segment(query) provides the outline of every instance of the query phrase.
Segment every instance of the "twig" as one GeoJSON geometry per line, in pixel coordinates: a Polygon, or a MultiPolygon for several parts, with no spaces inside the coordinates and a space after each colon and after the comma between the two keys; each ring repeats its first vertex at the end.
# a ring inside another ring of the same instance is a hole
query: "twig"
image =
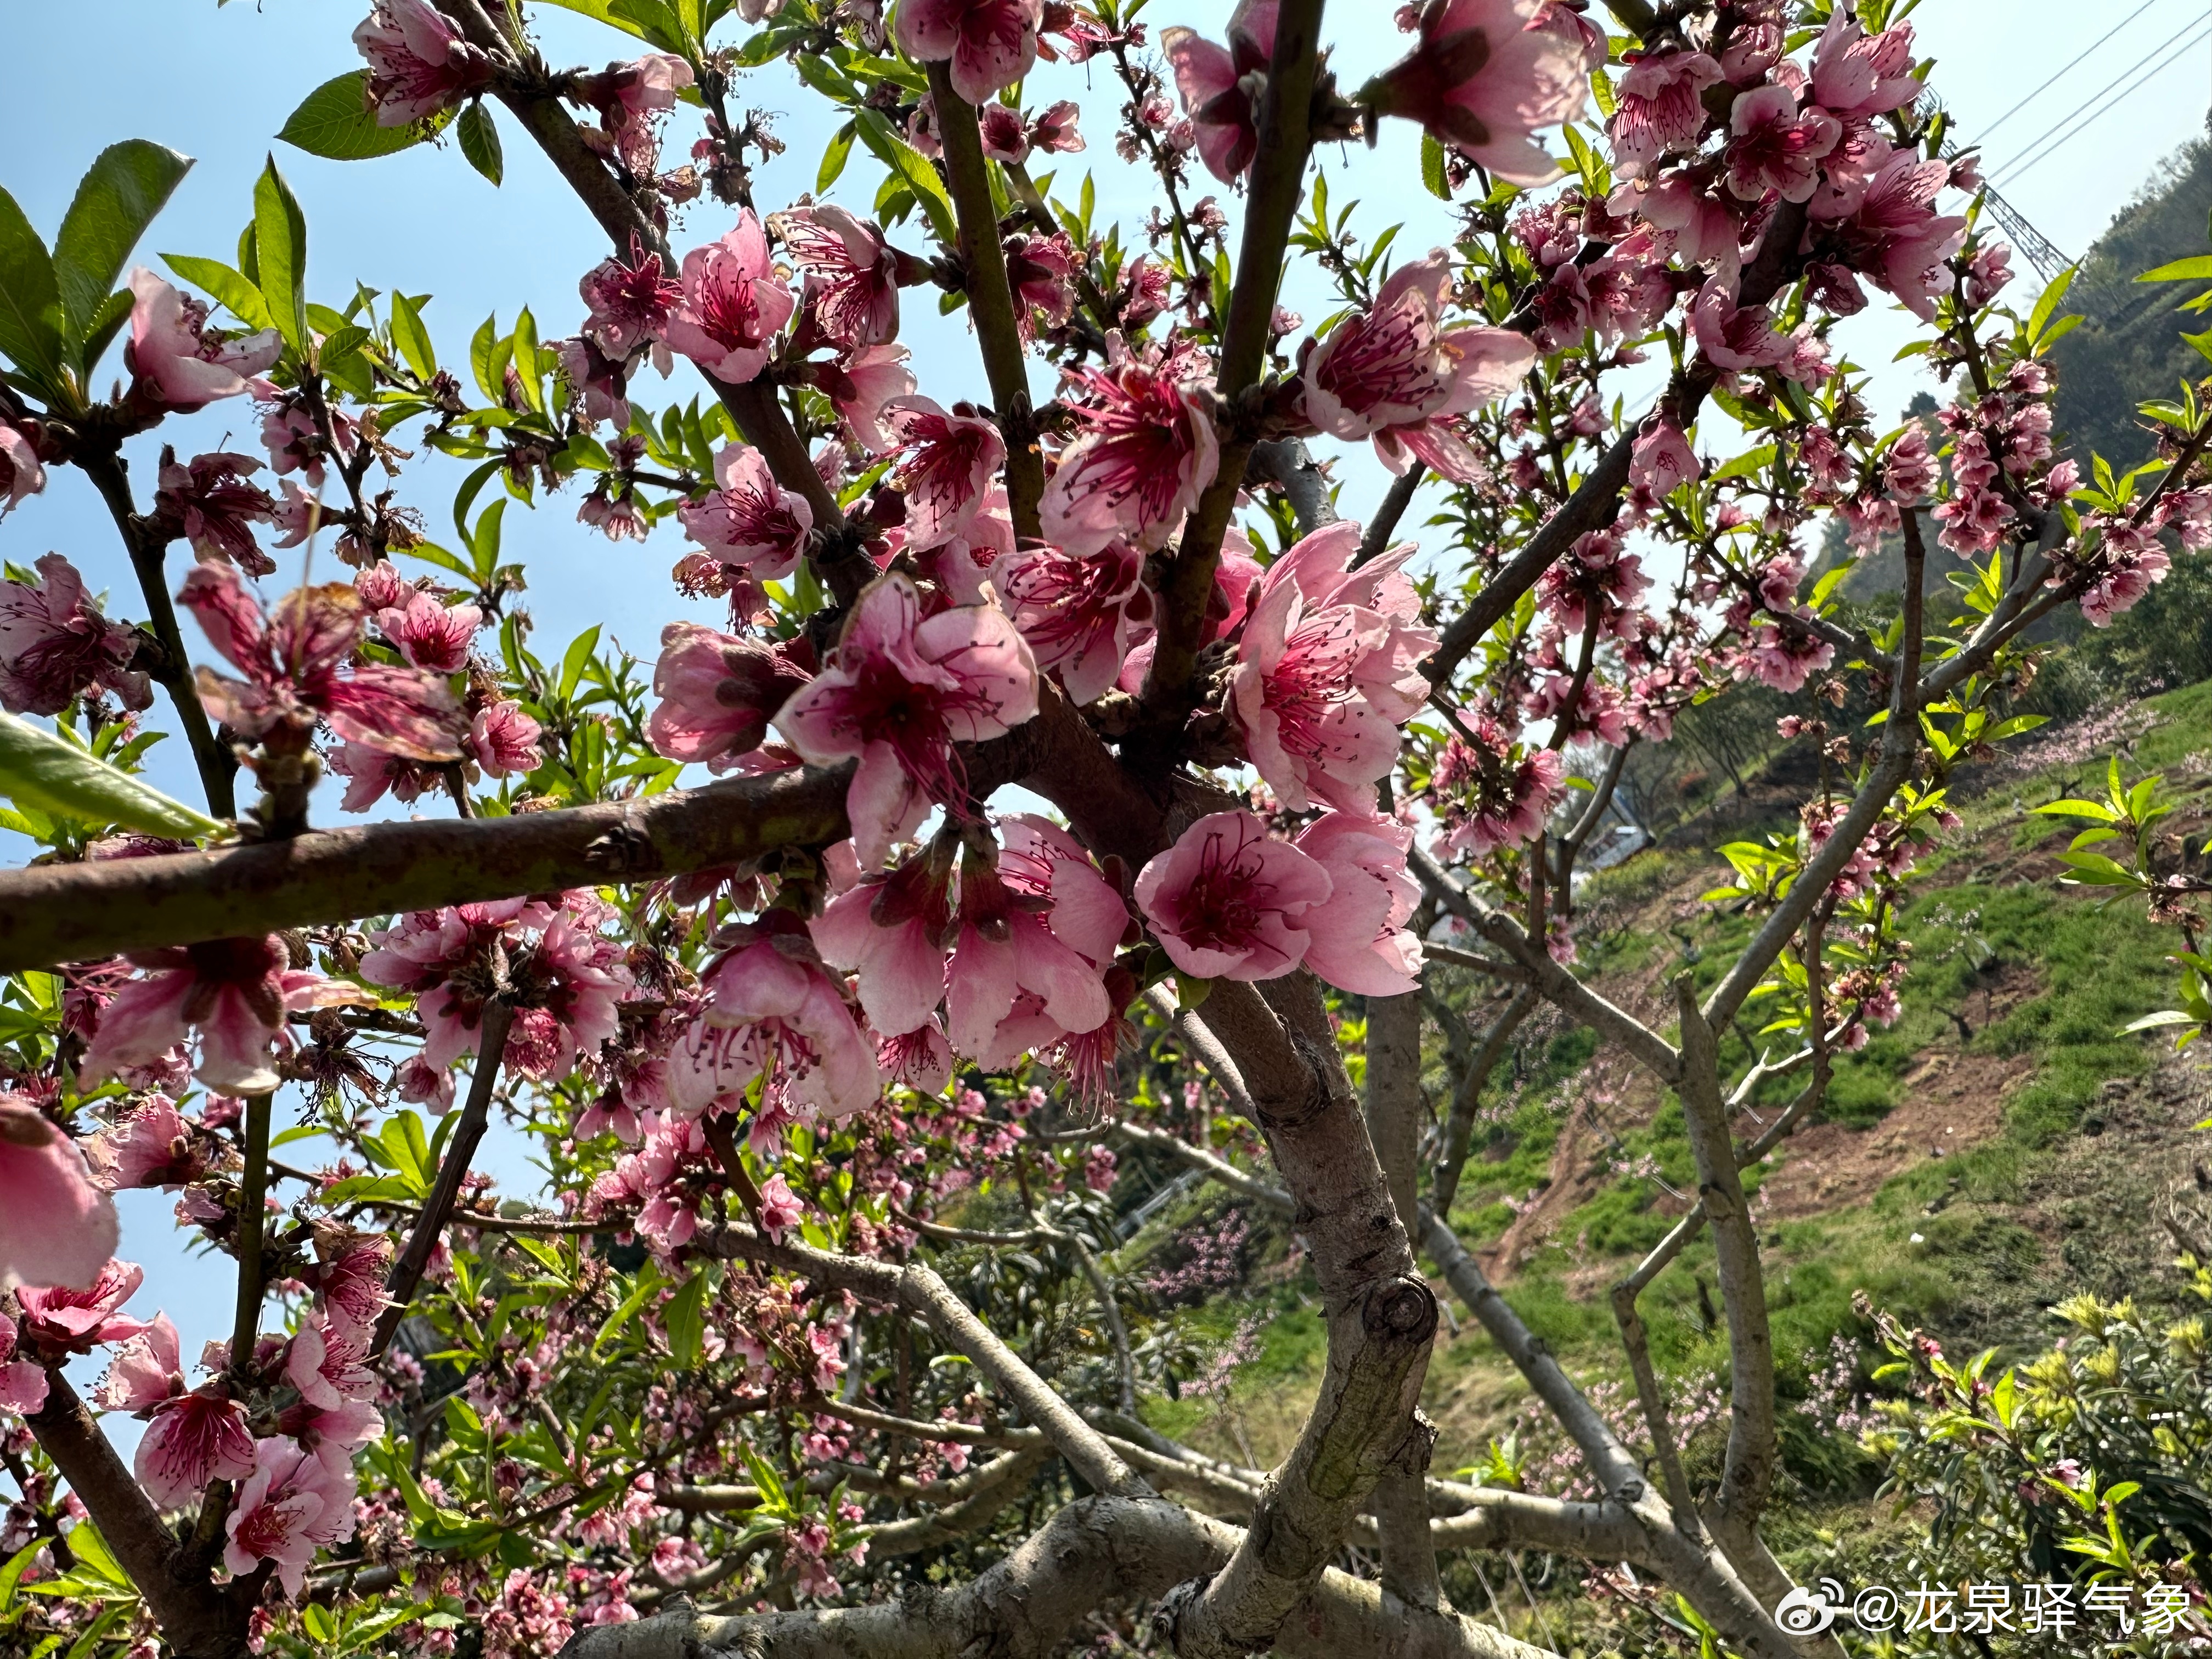
{"type": "Polygon", "coordinates": [[[246,1101],[244,1161],[240,1196],[237,1279],[233,1332],[228,1368],[232,1376],[242,1381],[251,1376],[266,1285],[263,1266],[271,1103],[270,1094],[252,1096],[246,1101]]]}
{"type": "Polygon", "coordinates": [[[1386,551],[1398,524],[1426,477],[1426,467],[1419,461],[1409,461],[1407,471],[1395,479],[1366,528],[1358,550],[1349,568],[1356,570],[1386,551]]]}

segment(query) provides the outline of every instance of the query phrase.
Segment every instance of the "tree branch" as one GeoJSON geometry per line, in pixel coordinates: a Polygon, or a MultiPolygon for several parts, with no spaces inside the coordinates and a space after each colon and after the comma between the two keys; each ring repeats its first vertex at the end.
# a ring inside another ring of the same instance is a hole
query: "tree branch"
{"type": "Polygon", "coordinates": [[[1359,548],[1349,568],[1356,570],[1387,550],[1399,522],[1427,476],[1425,465],[1418,461],[1408,461],[1408,470],[1394,480],[1373,518],[1368,523],[1359,548]]]}
{"type": "Polygon", "coordinates": [[[1539,1003],[1540,994],[1533,987],[1522,987],[1492,1024],[1482,1042],[1456,1080],[1452,1107],[1443,1133],[1442,1151],[1435,1170],[1431,1202],[1439,1215],[1449,1215],[1469,1150],[1476,1113],[1488,1078],[1504,1055],[1516,1030],[1539,1003]]]}
{"type": "Polygon", "coordinates": [[[228,1370],[234,1376],[243,1378],[251,1374],[266,1289],[264,1255],[271,1098],[268,1093],[250,1097],[245,1103],[245,1141],[240,1194],[237,1276],[233,1334],[228,1356],[228,1370]]]}

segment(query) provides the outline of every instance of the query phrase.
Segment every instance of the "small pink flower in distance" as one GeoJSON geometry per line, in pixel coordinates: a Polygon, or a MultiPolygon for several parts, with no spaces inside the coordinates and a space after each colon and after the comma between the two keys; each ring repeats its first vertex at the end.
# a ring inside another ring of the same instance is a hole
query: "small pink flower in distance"
{"type": "Polygon", "coordinates": [[[204,1174],[205,1163],[196,1150],[189,1124],[167,1095],[155,1094],[110,1128],[100,1131],[86,1143],[85,1152],[99,1185],[109,1192],[154,1187],[177,1188],[204,1174]]]}
{"type": "Polygon", "coordinates": [[[910,355],[905,346],[889,343],[865,348],[838,365],[818,367],[817,372],[839,414],[856,440],[870,453],[879,454],[897,447],[900,441],[884,425],[885,411],[896,402],[913,398],[919,382],[906,364],[910,355]]]}
{"type": "Polygon", "coordinates": [[[119,1238],[119,1224],[112,1200],[89,1179],[85,1158],[63,1132],[43,1115],[27,1096],[0,1093],[0,1287],[25,1283],[85,1288],[97,1284],[119,1238]]]}
{"type": "Polygon", "coordinates": [[[1140,551],[1156,550],[1170,538],[1218,473],[1218,442],[1205,402],[1212,384],[1205,359],[1194,352],[1168,352],[1128,342],[1117,331],[1109,337],[1107,366],[1069,370],[1064,401],[1082,430],[1061,453],[1039,506],[1044,537],[1073,552],[1091,554],[1119,536],[1140,551]]]}
{"type": "Polygon", "coordinates": [[[719,240],[686,253],[682,268],[684,299],[667,325],[666,344],[724,382],[744,383],[757,377],[768,361],[769,343],[791,316],[797,302],[788,288],[775,276],[763,228],[751,209],[745,209],[735,228],[719,240]]]}
{"type": "Polygon", "coordinates": [[[761,1187],[761,1223],[770,1239],[779,1242],[786,1231],[798,1227],[805,1217],[805,1206],[796,1194],[792,1192],[783,1174],[778,1172],[769,1178],[761,1187]]]}
{"type": "Polygon", "coordinates": [[[1416,990],[1422,961],[1420,940],[1405,927],[1420,897],[1419,885],[1407,872],[1407,856],[1413,832],[1410,827],[1347,812],[1328,812],[1301,832],[1292,843],[1328,872],[1334,887],[1328,899],[1307,909],[1300,924],[1311,936],[1304,963],[1322,979],[1340,989],[1370,996],[1394,996],[1416,990]]]}
{"type": "Polygon", "coordinates": [[[950,80],[961,98],[980,106],[1026,76],[1036,61],[1045,0],[899,0],[893,27],[900,50],[919,63],[950,61],[950,80]]]}
{"type": "Polygon", "coordinates": [[[623,363],[664,340],[668,323],[684,296],[683,285],[667,276],[660,255],[645,248],[641,239],[633,234],[629,262],[612,255],[585,275],[578,286],[589,313],[582,331],[609,362],[623,363]]]}
{"type": "Polygon", "coordinates": [[[1448,831],[1443,850],[1482,856],[1501,847],[1523,842],[1541,829],[1561,791],[1565,771],[1564,757],[1553,750],[1531,750],[1516,761],[1512,737],[1492,718],[1478,715],[1470,728],[1477,741],[1473,745],[1454,737],[1440,755],[1431,781],[1448,831]]]}
{"type": "Polygon", "coordinates": [[[425,0],[377,0],[369,16],[353,32],[354,45],[370,66],[365,96],[380,126],[401,126],[457,106],[468,93],[489,82],[493,67],[486,55],[462,40],[452,24],[425,0]]]}
{"type": "Polygon", "coordinates": [[[478,606],[465,604],[447,607],[433,593],[416,589],[400,604],[377,612],[377,627],[410,665],[428,672],[448,675],[464,667],[483,613],[478,606]]]}
{"type": "Polygon", "coordinates": [[[15,1359],[18,1340],[15,1320],[0,1317],[0,1413],[27,1416],[43,1408],[50,1389],[50,1378],[45,1367],[33,1359],[15,1359]]]}
{"type": "Polygon", "coordinates": [[[932,549],[960,534],[982,505],[992,480],[1006,460],[1005,445],[995,423],[963,404],[949,411],[926,396],[893,398],[883,407],[881,422],[902,453],[894,478],[905,497],[907,546],[916,553],[932,549]]]}
{"type": "Polygon", "coordinates": [[[1701,464],[1682,432],[1671,422],[1662,421],[1638,435],[1632,450],[1630,473],[1632,484],[1650,488],[1656,498],[1663,501],[1683,483],[1695,482],[1701,475],[1701,464]]]}
{"type": "Polygon", "coordinates": [[[705,1015],[691,1027],[670,1059],[670,1090],[679,1109],[693,1115],[728,1094],[742,1094],[759,1079],[763,1104],[824,1118],[842,1118],[875,1102],[881,1085],[874,1043],[859,1029],[839,982],[824,969],[800,920],[787,910],[769,910],[756,922],[735,925],[721,936],[726,948],[702,980],[713,1001],[705,1015]]]}
{"type": "Polygon", "coordinates": [[[1334,888],[1330,876],[1312,857],[1290,843],[1269,838],[1264,822],[1250,811],[1235,811],[1201,817],[1167,850],[1148,861],[1135,882],[1135,901],[1175,966],[1194,977],[1261,981],[1286,975],[1300,966],[1312,941],[1304,920],[1309,910],[1327,900],[1334,888]]]}
{"type": "Polygon", "coordinates": [[[994,100],[977,107],[981,143],[985,155],[1009,165],[1020,165],[1028,160],[1030,148],[1026,126],[1019,110],[994,100]]]}
{"type": "Polygon", "coordinates": [[[64,556],[50,552],[35,562],[36,578],[29,582],[0,581],[0,707],[16,714],[57,714],[90,690],[110,690],[129,708],[143,709],[152,702],[149,677],[130,668],[143,640],[138,631],[106,618],[86,592],[82,576],[64,556]]]}
{"type": "Polygon", "coordinates": [[[193,1030],[200,1036],[200,1060],[193,1074],[210,1089],[240,1097],[274,1091],[283,1080],[271,1065],[270,1044],[281,1035],[286,1012],[373,1001],[360,988],[290,967],[283,940],[273,934],[131,953],[127,958],[146,972],[126,985],[109,1003],[82,1062],[81,1079],[88,1088],[122,1069],[151,1064],[193,1030]]]}
{"type": "Polygon", "coordinates": [[[143,1283],[143,1269],[134,1263],[109,1260],[86,1282],[79,1285],[16,1285],[15,1295],[23,1318],[22,1334],[41,1349],[52,1353],[85,1353],[96,1346],[122,1342],[147,1328],[147,1323],[118,1311],[143,1283]]]}
{"type": "Polygon", "coordinates": [[[857,975],[858,1000],[880,1037],[902,1036],[929,1024],[944,996],[947,952],[954,933],[951,900],[951,848],[941,837],[885,876],[866,877],[830,902],[810,926],[811,937],[825,963],[857,975]]]}
{"type": "Polygon", "coordinates": [[[1728,187],[1738,198],[1756,202],[1771,191],[1794,203],[1810,198],[1818,179],[1818,161],[1835,148],[1843,132],[1837,118],[1816,106],[1799,112],[1796,96],[1787,86],[1769,84],[1742,94],[1735,100],[1730,117],[1731,138],[1726,152],[1728,187]]]}
{"type": "Polygon", "coordinates": [[[274,523],[275,501],[265,492],[244,481],[262,465],[248,455],[220,452],[195,457],[189,464],[170,462],[161,468],[155,502],[158,520],[184,534],[199,559],[236,562],[255,576],[273,572],[276,562],[258,548],[251,527],[254,522],[274,523]]]}
{"type": "Polygon", "coordinates": [[[162,406],[181,412],[198,410],[214,401],[246,392],[250,379],[271,368],[282,353],[281,337],[274,328],[229,341],[206,337],[207,308],[147,270],[134,267],[128,281],[135,296],[125,358],[132,372],[162,406]]]}
{"type": "Polygon", "coordinates": [[[748,445],[725,445],[716,458],[717,488],[696,502],[686,502],[678,512],[684,531],[725,564],[744,567],[757,580],[775,580],[791,574],[805,550],[814,524],[812,508],[804,495],[778,485],[763,453],[748,445]]]}
{"type": "Polygon", "coordinates": [[[43,491],[46,483],[45,468],[31,440],[22,430],[0,419],[0,520],[25,500],[43,491]]]}
{"type": "Polygon", "coordinates": [[[647,735],[656,751],[672,759],[705,763],[712,772],[726,772],[763,742],[771,716],[811,678],[788,642],[769,646],[726,635],[690,622],[674,622],[665,627],[653,685],[659,702],[649,719],[647,735]]]}
{"type": "Polygon", "coordinates": [[[999,563],[994,577],[1042,671],[1057,672],[1071,700],[1079,706],[1089,704],[1113,687],[1134,641],[1152,629],[1153,599],[1143,582],[1144,558],[1126,544],[1115,540],[1087,559],[1045,544],[1019,550],[999,563]]]}
{"type": "Polygon", "coordinates": [[[847,350],[882,344],[895,339],[899,326],[898,258],[875,226],[833,204],[823,204],[771,215],[768,226],[781,240],[793,264],[806,274],[816,324],[824,337],[847,350]]]}
{"type": "Polygon", "coordinates": [[[1719,64],[1702,51],[1634,54],[1620,79],[1615,112],[1607,126],[1614,145],[1616,173],[1626,179],[1648,177],[1667,154],[1693,148],[1707,120],[1701,94],[1723,78],[1719,64]]]}
{"type": "Polygon", "coordinates": [[[337,1469],[280,1435],[254,1443],[252,1474],[244,1482],[225,1524],[224,1565],[236,1577],[249,1575],[264,1560],[275,1565],[276,1578],[289,1595],[297,1598],[319,1547],[341,1542],[354,1534],[355,1478],[350,1468],[337,1469]]]}
{"type": "Polygon", "coordinates": [[[1112,1191],[1116,1177],[1117,1155],[1111,1148],[1095,1145],[1086,1152],[1084,1172],[1085,1185],[1092,1191],[1106,1193],[1112,1191]]]}
{"type": "Polygon", "coordinates": [[[516,701],[502,700],[485,705],[474,717],[464,744],[466,754],[487,775],[495,778],[529,774],[543,763],[541,726],[516,701]]]}
{"type": "Polygon", "coordinates": [[[94,1400],[103,1410],[129,1413],[149,1412],[185,1392],[180,1358],[180,1338],[166,1312],[158,1312],[153,1322],[121,1344],[92,1391],[94,1400]]]}
{"type": "Polygon", "coordinates": [[[1469,479],[1480,464],[1444,423],[1495,400],[1517,385],[1538,356],[1536,346],[1517,331],[1474,325],[1443,329],[1442,311],[1452,283],[1449,255],[1438,249],[1427,258],[1400,269],[1384,283],[1370,310],[1347,318],[1307,357],[1303,377],[1304,412],[1324,432],[1347,441],[1374,438],[1378,456],[1393,471],[1403,472],[1416,457],[1451,478],[1469,479]]]}
{"type": "Polygon", "coordinates": [[[273,615],[264,621],[258,601],[231,567],[202,564],[189,572],[178,599],[192,611],[219,652],[247,678],[242,681],[198,670],[198,691],[210,714],[247,738],[258,738],[283,721],[309,727],[319,718],[342,738],[419,761],[458,759],[461,711],[444,678],[412,669],[375,664],[348,665],[368,619],[365,605],[351,585],[295,589],[279,600],[273,615]]]}
{"type": "Polygon", "coordinates": [[[1257,151],[1259,99],[1271,61],[1279,7],[1279,0],[1241,0],[1228,22],[1226,46],[1217,45],[1188,28],[1176,27],[1162,30],[1160,45],[1182,96],[1183,109],[1193,123],[1197,149],[1208,171],[1224,184],[1233,185],[1249,169],[1257,151]]]}
{"type": "Polygon", "coordinates": [[[1419,21],[1419,44],[1409,57],[1362,90],[1356,101],[1416,121],[1497,176],[1517,184],[1540,184],[1556,176],[1557,164],[1529,136],[1535,129],[1580,118],[1588,91],[1585,40],[1547,27],[1547,0],[1443,0],[1425,9],[1419,21]]]}
{"type": "Polygon", "coordinates": [[[1850,8],[1837,9],[1814,51],[1811,71],[1811,100],[1843,121],[1868,120],[1911,103],[1921,92],[1921,82],[1913,74],[1913,29],[1905,22],[1869,37],[1850,8]]]}
{"type": "Polygon", "coordinates": [[[858,757],[847,801],[855,848],[864,868],[881,867],[893,842],[916,829],[932,800],[957,810],[965,803],[962,765],[951,745],[996,737],[1033,718],[1037,709],[1036,663],[1011,620],[994,606],[957,606],[922,620],[918,592],[905,576],[893,574],[873,582],[854,605],[831,665],[793,696],[774,720],[777,728],[806,761],[821,766],[858,757]]]}
{"type": "Polygon", "coordinates": [[[1811,674],[1827,668],[1833,659],[1833,647],[1829,642],[1786,632],[1772,623],[1760,623],[1753,630],[1746,652],[1746,665],[1760,682],[1774,690],[1793,692],[1801,690],[1811,674]]]}

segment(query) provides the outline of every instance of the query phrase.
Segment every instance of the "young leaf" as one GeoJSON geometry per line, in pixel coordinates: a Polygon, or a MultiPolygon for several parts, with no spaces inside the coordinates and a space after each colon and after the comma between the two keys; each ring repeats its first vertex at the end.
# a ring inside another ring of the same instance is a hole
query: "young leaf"
{"type": "Polygon", "coordinates": [[[380,126],[367,100],[368,70],[343,73],[319,87],[297,106],[276,137],[318,157],[343,161],[372,159],[404,150],[433,137],[450,118],[449,111],[400,126],[380,126]]]}
{"type": "Polygon", "coordinates": [[[2148,283],[2187,281],[2212,280],[2212,255],[2200,255],[2184,258],[2164,264],[2140,275],[2134,280],[2138,283],[2148,283]]]}
{"type": "Polygon", "coordinates": [[[433,343],[416,307],[404,294],[395,291],[391,297],[391,331],[393,343],[411,369],[425,382],[436,374],[438,367],[433,343]]]}
{"type": "Polygon", "coordinates": [[[305,291],[307,231],[303,213],[289,188],[277,171],[271,155],[255,188],[255,232],[259,286],[274,325],[294,351],[304,357],[308,343],[305,291]]]}
{"type": "Polygon", "coordinates": [[[849,121],[833,134],[827,145],[817,173],[817,193],[826,193],[842,174],[848,162],[856,135],[855,125],[849,121]]]}
{"type": "Polygon", "coordinates": [[[192,165],[191,159],[145,140],[119,142],[102,152],[81,181],[57,236],[52,260],[62,304],[64,332],[73,345],[82,346],[143,233],[192,165]]]}
{"type": "Polygon", "coordinates": [[[455,129],[460,151],[475,170],[497,187],[503,180],[503,152],[496,125],[482,100],[471,102],[459,117],[455,129]]]}
{"type": "Polygon", "coordinates": [[[274,326],[267,307],[256,284],[242,272],[217,260],[198,257],[164,253],[160,256],[175,276],[209,294],[249,327],[258,329],[274,326]]]}
{"type": "Polygon", "coordinates": [[[10,194],[0,188],[0,351],[27,374],[50,380],[56,379],[62,358],[61,307],[54,266],[44,244],[10,194]]]}
{"type": "Polygon", "coordinates": [[[120,825],[164,836],[194,838],[213,833],[222,826],[193,809],[160,793],[71,744],[11,714],[0,713],[0,791],[22,805],[34,806],[95,826],[120,825]]]}
{"type": "Polygon", "coordinates": [[[1452,197],[1446,170],[1446,157],[1443,146],[1434,136],[1424,133],[1421,149],[1421,169],[1424,184],[1431,194],[1440,199],[1449,201],[1452,197]]]}

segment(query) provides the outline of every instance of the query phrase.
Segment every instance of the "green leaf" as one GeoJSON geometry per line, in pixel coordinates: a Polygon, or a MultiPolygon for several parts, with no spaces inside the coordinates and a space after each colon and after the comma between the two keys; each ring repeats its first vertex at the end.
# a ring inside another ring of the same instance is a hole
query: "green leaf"
{"type": "Polygon", "coordinates": [[[1708,477],[1707,483],[1717,483],[1755,473],[1773,463],[1778,452],[1777,445],[1768,444],[1755,447],[1726,461],[1708,477]]]}
{"type": "Polygon", "coordinates": [[[268,307],[256,284],[242,272],[218,260],[194,256],[163,253],[160,257],[176,276],[210,295],[249,327],[260,330],[274,326],[268,307]]]}
{"type": "Polygon", "coordinates": [[[704,1325],[703,1305],[708,1283],[704,1268],[696,1270],[667,1305],[662,1318],[675,1365],[680,1370],[691,1370],[698,1364],[702,1349],[704,1325]]]}
{"type": "Polygon", "coordinates": [[[55,240],[53,264],[62,304],[64,332],[73,345],[82,345],[140,238],[192,164],[191,159],[148,141],[133,138],[104,149],[82,179],[55,240]]]}
{"type": "Polygon", "coordinates": [[[380,126],[367,100],[367,69],[340,75],[318,87],[297,106],[276,137],[318,157],[344,161],[374,159],[409,149],[434,136],[452,116],[449,111],[399,126],[380,126]]]}
{"type": "Polygon", "coordinates": [[[2148,283],[2186,281],[2212,280],[2212,255],[2198,255],[2172,262],[2140,275],[2134,280],[2139,283],[2148,283]]]}
{"type": "Polygon", "coordinates": [[[2180,1010],[2167,1010],[2145,1016],[2122,1028],[2124,1033],[2136,1033],[2150,1030],[2177,1026],[2193,1026],[2202,1023],[2197,1016],[2180,1010]]]}
{"type": "Polygon", "coordinates": [[[1421,170],[1424,184],[1431,194],[1440,199],[1450,201],[1451,192],[1447,176],[1445,151],[1442,143],[1432,135],[1424,133],[1421,148],[1421,170]]]}
{"type": "Polygon", "coordinates": [[[827,192],[842,175],[848,161],[856,134],[855,124],[848,122],[833,134],[827,145],[817,173],[817,194],[827,192]]]}
{"type": "Polygon", "coordinates": [[[88,378],[101,360],[117,332],[132,312],[135,296],[129,289],[112,292],[94,316],[78,348],[79,367],[88,378]]]}
{"type": "Polygon", "coordinates": [[[2033,310],[2027,328],[2027,338],[2032,344],[2039,341],[2071,286],[2079,267],[2069,266],[2047,285],[2033,310]]]}
{"type": "Polygon", "coordinates": [[[62,738],[13,715],[0,713],[0,791],[21,805],[37,807],[94,825],[122,825],[159,836],[193,839],[216,832],[221,827],[216,821],[158,792],[62,738]]]}
{"type": "Polygon", "coordinates": [[[274,325],[293,351],[304,358],[308,343],[305,283],[307,232],[303,212],[270,156],[255,189],[255,232],[259,286],[274,325]]]}
{"type": "Polygon", "coordinates": [[[438,365],[432,341],[413,302],[406,295],[395,290],[391,296],[391,332],[393,343],[410,368],[426,383],[437,374],[438,365]]]}
{"type": "Polygon", "coordinates": [[[647,38],[644,31],[635,21],[615,11],[610,0],[537,0],[538,3],[552,5],[592,18],[637,38],[647,38]]]}
{"type": "Polygon", "coordinates": [[[0,188],[0,350],[27,374],[49,381],[57,380],[63,356],[60,300],[54,265],[44,244],[9,193],[0,188]]]}
{"type": "Polygon", "coordinates": [[[47,1547],[47,1540],[42,1537],[36,1537],[9,1559],[3,1567],[0,1567],[0,1614],[5,1614],[16,1600],[18,1586],[22,1575],[35,1557],[47,1547]]]}
{"type": "Polygon", "coordinates": [[[477,171],[496,187],[503,180],[503,152],[496,125],[484,103],[480,100],[471,102],[459,115],[455,130],[459,148],[464,156],[477,171]]]}
{"type": "Polygon", "coordinates": [[[896,132],[884,116],[876,110],[864,108],[855,113],[861,139],[913,192],[939,239],[950,246],[957,242],[957,216],[951,201],[936,167],[896,132]]]}

